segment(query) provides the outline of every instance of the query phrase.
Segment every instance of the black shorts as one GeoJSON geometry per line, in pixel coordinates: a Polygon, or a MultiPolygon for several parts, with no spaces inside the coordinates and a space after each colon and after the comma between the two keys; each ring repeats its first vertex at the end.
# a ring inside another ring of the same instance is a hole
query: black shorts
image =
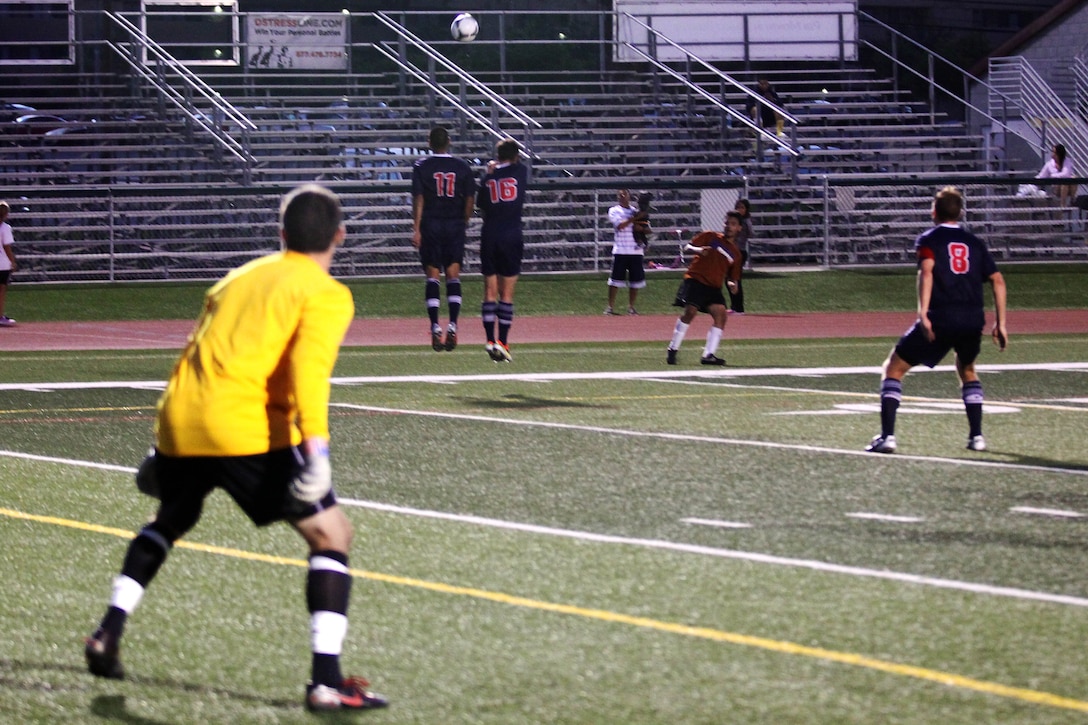
{"type": "Polygon", "coordinates": [[[225,490],[257,526],[264,526],[280,520],[292,521],[305,518],[337,503],[332,491],[316,504],[303,504],[290,495],[289,484],[302,467],[302,456],[294,447],[257,455],[221,457],[174,457],[155,452],[155,468],[164,514],[175,510],[181,521],[191,518],[190,526],[198,519],[204,498],[216,488],[225,490]]]}
{"type": "Polygon", "coordinates": [[[645,288],[646,284],[645,280],[644,255],[638,254],[630,254],[628,255],[614,255],[611,275],[608,281],[608,285],[614,287],[627,287],[635,289],[645,288]]]}
{"type": "Polygon", "coordinates": [[[724,295],[721,289],[712,287],[690,278],[684,278],[679,287],[673,305],[679,307],[692,306],[705,313],[709,313],[709,308],[714,305],[726,305],[724,295]]]}
{"type": "Polygon", "coordinates": [[[961,365],[970,365],[978,358],[981,346],[981,330],[942,330],[934,327],[935,340],[929,341],[926,337],[924,329],[919,322],[915,322],[898,341],[895,347],[896,354],[907,363],[912,366],[921,364],[931,368],[935,366],[946,356],[949,351],[954,350],[961,365]]]}
{"type": "Polygon", "coordinates": [[[499,275],[505,277],[515,277],[521,274],[522,259],[524,246],[522,237],[519,233],[516,237],[496,238],[486,234],[481,235],[480,260],[480,271],[485,276],[499,275]]]}
{"type": "Polygon", "coordinates": [[[453,264],[463,264],[466,236],[466,225],[463,218],[449,219],[445,218],[431,219],[424,217],[420,224],[421,242],[419,251],[421,264],[424,268],[431,267],[443,270],[453,264]]]}
{"type": "Polygon", "coordinates": [[[11,273],[11,270],[4,270],[0,272],[0,285],[6,285],[9,281],[11,273]]]}

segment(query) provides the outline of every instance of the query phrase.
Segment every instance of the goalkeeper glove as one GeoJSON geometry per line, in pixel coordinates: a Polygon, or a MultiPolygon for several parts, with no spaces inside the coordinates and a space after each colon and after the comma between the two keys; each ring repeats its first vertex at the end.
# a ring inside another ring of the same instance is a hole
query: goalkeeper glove
{"type": "Polygon", "coordinates": [[[328,445],[327,441],[321,438],[311,438],[304,442],[303,448],[304,464],[292,480],[290,486],[291,495],[298,501],[308,504],[313,504],[321,500],[332,488],[331,468],[328,445]]]}

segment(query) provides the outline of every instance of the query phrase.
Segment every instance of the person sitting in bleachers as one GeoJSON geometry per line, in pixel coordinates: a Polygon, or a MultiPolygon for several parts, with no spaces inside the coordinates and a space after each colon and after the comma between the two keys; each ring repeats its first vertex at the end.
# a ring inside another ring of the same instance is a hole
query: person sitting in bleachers
{"type": "MultiPolygon", "coordinates": [[[[1072,163],[1067,154],[1065,146],[1059,143],[1053,147],[1052,155],[1035,178],[1073,178],[1075,174],[1072,163]]],[[[1053,187],[1055,193],[1058,197],[1062,206],[1068,206],[1076,196],[1077,184],[1060,184],[1053,187]]]]}

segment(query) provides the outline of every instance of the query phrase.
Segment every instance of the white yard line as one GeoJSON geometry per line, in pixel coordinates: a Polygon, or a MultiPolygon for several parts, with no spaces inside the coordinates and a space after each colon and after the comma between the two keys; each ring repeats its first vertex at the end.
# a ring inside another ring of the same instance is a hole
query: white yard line
{"type": "MultiPolygon", "coordinates": [[[[881,579],[932,587],[973,593],[1081,607],[1088,607],[1088,599],[1084,598],[902,573],[841,565],[824,562],[651,539],[635,538],[556,528],[469,515],[455,514],[353,499],[343,498],[339,502],[345,506],[397,514],[584,541],[631,546],[796,568],[850,576],[881,579]]],[[[0,456],[56,464],[134,474],[135,468],[82,460],[33,455],[20,452],[0,450],[0,456]]]]}
{"type": "Polygon", "coordinates": [[[1085,514],[1073,511],[1045,508],[1040,508],[1021,506],[1009,509],[1013,512],[1064,518],[1083,518],[1085,514]]]}
{"type": "Polygon", "coordinates": [[[591,542],[631,546],[737,560],[859,577],[880,579],[987,595],[1083,607],[1088,607],[1088,599],[1077,597],[931,577],[881,570],[832,564],[824,562],[725,549],[652,539],[634,538],[555,528],[468,515],[461,515],[351,499],[340,499],[341,504],[383,512],[441,520],[487,527],[591,542]]]}
{"type": "Polygon", "coordinates": [[[878,455],[859,449],[846,449],[800,444],[794,444],[733,438],[635,430],[597,426],[514,419],[483,415],[391,408],[344,403],[331,403],[330,407],[378,413],[493,423],[504,425],[595,433],[634,438],[649,438],[685,442],[698,442],[822,454],[857,456],[884,461],[910,461],[1007,470],[1042,472],[1081,476],[1088,476],[1088,469],[1084,469],[1012,463],[990,460],[949,458],[906,454],[878,455]]]}

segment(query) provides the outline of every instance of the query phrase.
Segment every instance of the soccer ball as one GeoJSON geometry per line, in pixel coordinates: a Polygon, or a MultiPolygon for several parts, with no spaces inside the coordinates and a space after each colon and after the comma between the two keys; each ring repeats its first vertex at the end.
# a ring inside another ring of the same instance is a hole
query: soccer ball
{"type": "Polygon", "coordinates": [[[462,42],[466,42],[474,40],[477,36],[479,31],[479,25],[476,19],[470,13],[460,13],[454,19],[450,27],[451,34],[454,40],[462,42]]]}

